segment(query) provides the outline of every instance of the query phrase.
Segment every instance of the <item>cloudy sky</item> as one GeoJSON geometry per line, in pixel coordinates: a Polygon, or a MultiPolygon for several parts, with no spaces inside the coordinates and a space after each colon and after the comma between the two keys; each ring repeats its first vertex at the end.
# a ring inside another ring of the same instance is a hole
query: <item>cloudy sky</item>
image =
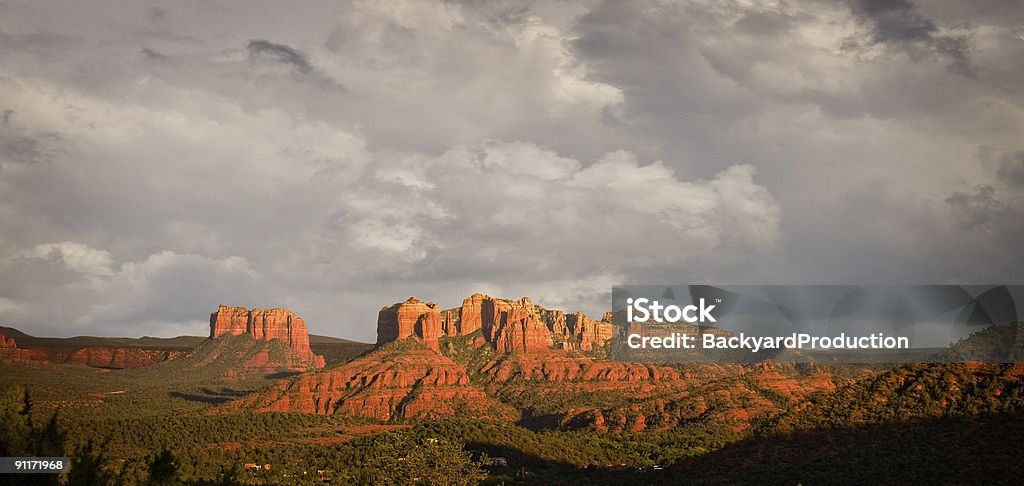
{"type": "Polygon", "coordinates": [[[1024,5],[1019,1],[828,1],[530,2],[389,0],[345,2],[188,2],[4,0],[0,9],[0,322],[40,336],[207,334],[209,313],[221,304],[291,308],[317,333],[372,341],[378,308],[414,295],[452,308],[475,290],[598,315],[610,302],[610,286],[619,283],[1022,283],[1024,275],[1024,5]]]}

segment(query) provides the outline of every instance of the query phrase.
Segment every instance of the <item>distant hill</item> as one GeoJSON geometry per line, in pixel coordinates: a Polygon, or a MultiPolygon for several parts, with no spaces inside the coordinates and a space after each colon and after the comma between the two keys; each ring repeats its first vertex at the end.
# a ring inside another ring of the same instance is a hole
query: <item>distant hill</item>
{"type": "MultiPolygon", "coordinates": [[[[17,342],[18,347],[39,351],[37,358],[56,362],[80,361],[84,364],[96,364],[91,362],[97,360],[79,356],[87,354],[91,356],[96,353],[74,353],[78,350],[95,351],[100,348],[121,349],[135,349],[182,353],[187,353],[197,348],[209,338],[200,336],[181,336],[166,338],[145,336],[137,338],[117,337],[79,336],[65,338],[37,337],[11,327],[0,326],[0,334],[17,342]]],[[[333,337],[309,334],[310,346],[314,353],[324,356],[327,365],[346,361],[371,349],[373,345],[356,341],[333,337]]],[[[105,362],[100,367],[108,367],[105,362]]]]}
{"type": "Polygon", "coordinates": [[[355,345],[372,346],[372,344],[340,338],[320,335],[309,334],[310,345],[319,344],[329,345],[340,344],[348,344],[355,345]]]}
{"type": "Polygon", "coordinates": [[[205,337],[191,336],[181,336],[170,338],[162,338],[145,336],[138,338],[80,336],[64,338],[35,337],[14,328],[0,326],[0,333],[9,338],[14,338],[20,347],[51,347],[72,348],[95,347],[135,347],[157,349],[165,349],[188,350],[193,349],[206,339],[205,337]]]}

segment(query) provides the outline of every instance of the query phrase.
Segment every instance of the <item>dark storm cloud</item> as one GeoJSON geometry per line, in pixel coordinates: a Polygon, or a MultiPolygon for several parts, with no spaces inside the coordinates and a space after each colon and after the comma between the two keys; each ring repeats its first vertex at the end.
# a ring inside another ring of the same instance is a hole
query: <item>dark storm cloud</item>
{"type": "Polygon", "coordinates": [[[980,184],[969,191],[958,191],[946,199],[955,222],[963,232],[963,237],[975,242],[1000,244],[1007,250],[1016,253],[1024,236],[1024,224],[1020,224],[1024,213],[1024,151],[1014,151],[1002,155],[992,184],[980,184]]]}
{"type": "Polygon", "coordinates": [[[150,48],[144,48],[139,51],[148,59],[159,61],[163,61],[168,59],[168,56],[150,48]]]}
{"type": "Polygon", "coordinates": [[[1000,165],[997,170],[997,175],[1009,185],[1017,189],[1024,189],[1024,151],[1018,151],[1006,154],[1002,157],[1000,165]]]}
{"type": "Polygon", "coordinates": [[[313,80],[326,87],[331,87],[341,89],[345,89],[329,76],[320,70],[313,66],[305,54],[297,49],[284,44],[276,43],[261,39],[255,39],[249,41],[246,47],[250,57],[250,62],[266,62],[279,63],[292,66],[297,71],[309,79],[313,80]]]}
{"type": "MultiPolygon", "coordinates": [[[[983,259],[1007,259],[1019,261],[1019,251],[1020,243],[1024,237],[1024,227],[1021,223],[1021,214],[1024,214],[1024,199],[1021,194],[997,189],[990,185],[980,185],[971,192],[958,192],[946,199],[953,217],[959,227],[958,239],[967,243],[968,250],[976,253],[975,257],[983,259]]],[[[1018,265],[1010,264],[1010,268],[1020,269],[1018,265]]],[[[1019,278],[1019,273],[1013,278],[1019,278]]]]}
{"type": "Polygon", "coordinates": [[[968,45],[965,37],[941,34],[937,25],[932,21],[922,15],[915,4],[907,0],[850,0],[851,9],[858,17],[872,28],[872,41],[905,51],[914,56],[919,55],[921,51],[929,52],[947,59],[949,69],[960,74],[971,75],[973,70],[968,55],[968,45]]]}
{"type": "Polygon", "coordinates": [[[973,230],[991,222],[999,215],[1007,212],[1006,204],[997,198],[995,189],[990,185],[980,185],[971,193],[958,192],[946,199],[961,227],[966,230],[973,230]]]}
{"type": "Polygon", "coordinates": [[[166,9],[159,7],[154,7],[148,10],[148,14],[150,21],[155,22],[165,21],[168,17],[168,13],[166,9]]]}
{"type": "Polygon", "coordinates": [[[252,60],[264,59],[291,64],[302,73],[307,74],[312,73],[314,70],[304,54],[286,45],[273,43],[265,40],[258,39],[249,41],[247,48],[252,60]]]}
{"type": "Polygon", "coordinates": [[[0,123],[0,173],[7,164],[37,164],[51,161],[59,151],[60,135],[55,133],[33,133],[17,125],[17,113],[11,109],[5,109],[2,113],[2,123],[0,123]]]}

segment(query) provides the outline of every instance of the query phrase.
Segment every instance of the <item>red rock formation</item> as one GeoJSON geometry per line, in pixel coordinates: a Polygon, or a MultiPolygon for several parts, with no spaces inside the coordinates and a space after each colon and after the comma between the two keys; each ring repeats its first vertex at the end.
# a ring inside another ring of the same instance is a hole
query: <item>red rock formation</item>
{"type": "Polygon", "coordinates": [[[461,307],[447,310],[441,312],[441,329],[442,335],[453,336],[461,335],[462,334],[457,327],[460,321],[461,307]]]}
{"type": "Polygon", "coordinates": [[[589,351],[596,347],[602,347],[612,337],[612,326],[611,322],[603,321],[594,321],[582,313],[574,313],[567,318],[568,326],[580,350],[589,351]]]}
{"type": "Polygon", "coordinates": [[[409,418],[457,414],[501,419],[521,414],[508,404],[516,404],[522,411],[541,409],[552,411],[543,418],[548,426],[629,432],[671,429],[681,424],[704,423],[741,430],[802,403],[815,391],[835,389],[830,375],[802,376],[791,369],[761,368],[748,369],[740,365],[698,365],[678,367],[608,361],[601,354],[585,355],[578,352],[601,348],[611,337],[613,328],[608,315],[600,322],[581,314],[544,309],[525,298],[513,301],[476,294],[464,300],[462,307],[441,312],[435,304],[412,299],[381,309],[378,321],[378,349],[369,354],[325,371],[306,373],[280,383],[276,388],[232,402],[225,408],[333,414],[397,421],[409,418]],[[437,338],[442,335],[464,335],[479,330],[481,335],[466,343],[452,342],[440,354],[437,338]],[[387,344],[412,337],[417,339],[387,344]],[[484,358],[466,353],[483,353],[484,358]]]}
{"type": "Polygon", "coordinates": [[[229,307],[221,305],[215,313],[211,314],[211,338],[215,338],[225,334],[234,335],[241,335],[249,332],[250,313],[249,310],[243,307],[229,307]]]}
{"type": "Polygon", "coordinates": [[[248,334],[257,340],[266,341],[277,339],[287,344],[292,351],[303,361],[311,367],[320,368],[324,367],[324,358],[310,351],[308,334],[305,322],[292,312],[284,309],[255,309],[249,310],[242,307],[231,307],[220,305],[217,312],[212,313],[210,318],[211,330],[210,338],[212,339],[225,335],[237,335],[248,334]]]}
{"type": "Polygon", "coordinates": [[[514,308],[503,314],[493,334],[495,347],[499,352],[508,353],[529,353],[542,352],[549,349],[552,344],[552,339],[549,330],[532,315],[527,308],[523,306],[514,308]]]}
{"type": "Polygon", "coordinates": [[[8,339],[2,334],[0,334],[0,362],[5,364],[24,363],[31,361],[31,357],[28,350],[18,348],[16,341],[12,338],[8,339]]]}
{"type": "Polygon", "coordinates": [[[44,362],[70,364],[77,364],[103,368],[130,369],[153,365],[165,361],[178,358],[185,355],[185,351],[142,348],[138,347],[105,347],[101,346],[75,347],[48,346],[25,348],[19,348],[14,339],[7,339],[0,333],[0,360],[7,364],[16,363],[44,362]]]}
{"type": "MultiPolygon", "coordinates": [[[[491,300],[493,299],[480,293],[476,293],[464,300],[459,313],[459,321],[456,327],[456,335],[467,335],[483,327],[483,304],[484,300],[491,300]]],[[[491,314],[492,319],[494,314],[491,314]]]]}
{"type": "Polygon", "coordinates": [[[469,377],[464,367],[437,353],[426,349],[398,349],[382,348],[368,355],[327,371],[304,374],[282,383],[274,389],[247,397],[228,406],[225,410],[252,409],[263,411],[274,411],[334,414],[390,420],[460,414],[478,417],[511,418],[517,414],[511,408],[488,397],[485,392],[471,385],[469,377]]]}
{"type": "Polygon", "coordinates": [[[567,340],[571,334],[569,328],[566,314],[560,310],[549,310],[537,307],[539,318],[547,327],[558,342],[563,342],[567,340]]]}
{"type": "Polygon", "coordinates": [[[435,351],[439,349],[438,339],[442,334],[441,314],[437,304],[432,302],[424,303],[413,296],[404,302],[382,308],[379,313],[377,326],[378,336],[377,344],[381,344],[414,336],[419,338],[426,346],[435,351]]]}
{"type": "Polygon", "coordinates": [[[597,323],[580,314],[566,315],[562,310],[549,310],[535,304],[526,296],[516,301],[496,298],[477,293],[464,300],[461,307],[445,311],[442,315],[442,333],[451,336],[470,334],[480,328],[486,341],[502,352],[532,352],[546,349],[551,346],[567,349],[576,349],[588,351],[596,347],[601,347],[611,337],[612,329],[610,321],[597,323]]]}

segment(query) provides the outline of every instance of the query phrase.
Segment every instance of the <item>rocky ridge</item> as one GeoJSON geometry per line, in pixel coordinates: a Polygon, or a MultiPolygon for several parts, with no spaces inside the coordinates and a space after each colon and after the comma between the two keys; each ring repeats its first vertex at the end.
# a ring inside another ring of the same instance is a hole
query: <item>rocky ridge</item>
{"type": "Polygon", "coordinates": [[[37,346],[19,347],[14,338],[7,338],[0,333],[0,361],[6,364],[53,363],[86,365],[100,368],[123,369],[131,369],[143,367],[178,358],[185,355],[185,351],[128,346],[121,347],[107,346],[86,346],[82,347],[62,346],[37,346]]]}
{"type": "Polygon", "coordinates": [[[461,307],[441,311],[438,305],[411,297],[406,301],[382,308],[378,315],[377,332],[377,344],[414,337],[431,349],[438,350],[438,338],[445,336],[451,337],[471,335],[479,330],[486,341],[501,353],[532,353],[543,352],[553,347],[566,350],[589,351],[603,347],[612,336],[612,325],[609,314],[602,321],[595,321],[580,312],[568,314],[560,310],[550,310],[535,304],[527,297],[517,300],[500,299],[477,293],[464,300],[461,307]]]}

